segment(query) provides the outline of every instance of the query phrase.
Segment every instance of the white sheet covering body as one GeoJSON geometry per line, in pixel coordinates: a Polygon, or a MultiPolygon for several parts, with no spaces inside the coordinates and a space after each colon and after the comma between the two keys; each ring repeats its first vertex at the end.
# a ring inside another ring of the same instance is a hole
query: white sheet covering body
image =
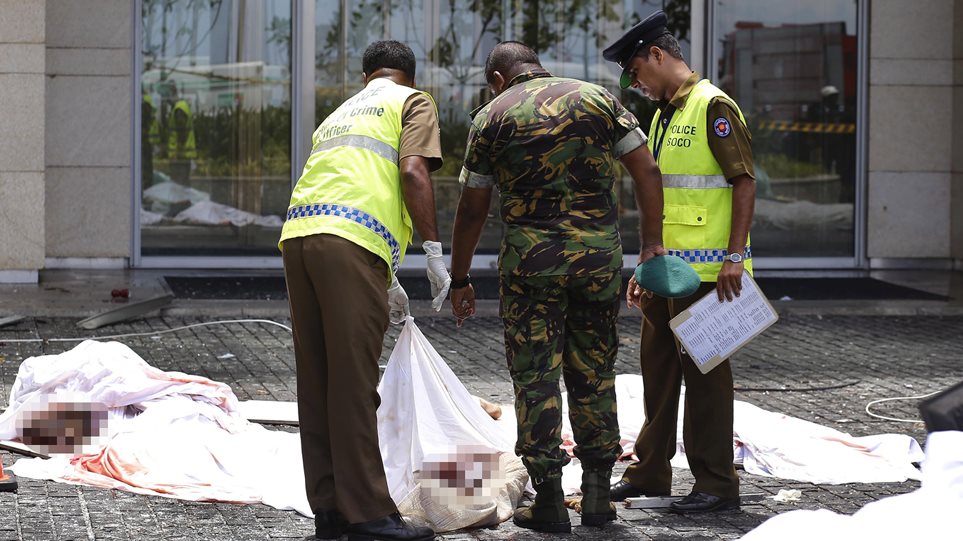
{"type": "MultiPolygon", "coordinates": [[[[0,417],[0,439],[18,439],[17,415],[43,401],[85,401],[107,405],[109,417],[106,437],[87,454],[71,456],[55,455],[51,460],[21,459],[12,468],[18,475],[184,499],[266,504],[312,516],[305,494],[299,434],[268,430],[243,418],[238,409],[238,400],[227,385],[201,377],[155,369],[122,343],[86,341],[64,354],[29,358],[22,363],[10,396],[10,406],[0,417]]],[[[491,419],[451,371],[410,318],[399,338],[380,386],[382,404],[378,411],[381,449],[392,496],[403,513],[424,518],[438,531],[495,524],[510,517],[526,484],[528,475],[513,452],[515,424],[491,419]]]]}
{"type": "Polygon", "coordinates": [[[828,510],[796,510],[772,517],[743,537],[743,541],[810,541],[814,539],[848,541],[866,539],[877,541],[918,539],[939,540],[960,538],[959,514],[963,507],[963,431],[931,432],[926,443],[926,455],[922,467],[922,484],[920,489],[910,493],[886,498],[868,504],[852,515],[841,515],[828,510]]]}
{"type": "MultiPolygon", "coordinates": [[[[912,464],[923,459],[923,452],[917,441],[908,435],[887,434],[858,437],[827,427],[779,413],[769,412],[746,402],[736,401],[734,405],[734,428],[733,441],[735,462],[742,464],[747,473],[819,484],[897,482],[919,478],[920,473],[912,464]]],[[[619,424],[624,458],[632,458],[634,444],[645,420],[642,377],[638,375],[619,375],[616,379],[619,424]]],[[[677,451],[671,462],[674,467],[688,468],[683,440],[682,427],[685,387],[679,405],[677,432],[677,451]]],[[[568,493],[577,492],[581,473],[576,461],[564,472],[563,483],[568,493]]],[[[567,411],[567,400],[563,400],[563,446],[571,452],[574,442],[567,411]]]]}
{"type": "Polygon", "coordinates": [[[514,455],[515,424],[513,419],[493,420],[463,385],[409,317],[400,334],[378,388],[382,401],[378,411],[379,440],[391,495],[402,513],[423,518],[441,532],[468,526],[494,525],[510,518],[528,482],[528,475],[520,459],[514,455]]]}
{"type": "Polygon", "coordinates": [[[50,459],[21,459],[11,468],[18,475],[191,500],[213,500],[244,503],[262,502],[280,509],[293,509],[303,514],[312,515],[303,490],[303,475],[298,434],[273,431],[245,420],[237,411],[237,398],[226,384],[177,372],[165,372],[150,366],[129,348],[121,343],[86,341],[66,353],[29,358],[22,363],[11,392],[10,406],[0,417],[0,439],[17,439],[17,416],[46,401],[83,401],[104,404],[108,409],[107,434],[91,453],[71,456],[57,455],[50,459]]]}

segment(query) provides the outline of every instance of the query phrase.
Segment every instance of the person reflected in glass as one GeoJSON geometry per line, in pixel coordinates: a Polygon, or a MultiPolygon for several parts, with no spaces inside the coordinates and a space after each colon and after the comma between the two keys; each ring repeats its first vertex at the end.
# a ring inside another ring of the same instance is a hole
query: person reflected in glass
{"type": "Polygon", "coordinates": [[[173,102],[168,117],[168,138],[167,153],[170,164],[170,173],[173,181],[188,184],[192,162],[197,158],[197,151],[194,127],[194,117],[192,109],[188,101],[178,95],[177,85],[171,85],[173,102]]]}
{"type": "Polygon", "coordinates": [[[141,147],[142,183],[145,189],[153,185],[154,159],[155,154],[159,151],[161,141],[160,132],[160,128],[157,116],[157,110],[154,104],[153,98],[149,93],[144,93],[142,99],[142,110],[141,121],[142,137],[141,147]]]}

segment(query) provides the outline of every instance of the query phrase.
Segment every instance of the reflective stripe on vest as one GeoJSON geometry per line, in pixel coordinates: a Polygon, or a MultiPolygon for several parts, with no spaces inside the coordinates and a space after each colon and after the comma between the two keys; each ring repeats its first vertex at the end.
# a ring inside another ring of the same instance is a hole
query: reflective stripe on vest
{"type": "Polygon", "coordinates": [[[708,189],[719,188],[729,188],[730,185],[723,175],[695,175],[673,174],[663,174],[663,187],[668,188],[708,189]]]}
{"type": "Polygon", "coordinates": [[[341,217],[362,225],[374,232],[386,241],[391,251],[392,261],[392,272],[396,272],[400,264],[400,256],[401,252],[399,243],[391,233],[382,223],[372,216],[362,211],[343,205],[322,203],[318,204],[304,205],[290,208],[285,219],[290,220],[322,215],[341,217]]]}
{"type": "MultiPolygon", "coordinates": [[[[689,263],[720,263],[724,262],[729,254],[728,249],[703,249],[687,250],[667,249],[667,254],[679,257],[689,263]]],[[[751,259],[751,247],[746,246],[743,256],[743,261],[751,259]]]]}
{"type": "Polygon", "coordinates": [[[320,143],[312,150],[313,154],[341,146],[347,146],[364,149],[368,150],[395,164],[399,163],[399,152],[390,145],[372,137],[361,135],[345,135],[326,140],[320,143]]]}

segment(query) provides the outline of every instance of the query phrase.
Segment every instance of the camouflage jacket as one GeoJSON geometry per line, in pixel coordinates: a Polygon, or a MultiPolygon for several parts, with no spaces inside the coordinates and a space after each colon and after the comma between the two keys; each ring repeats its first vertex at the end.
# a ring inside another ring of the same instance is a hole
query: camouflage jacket
{"type": "Polygon", "coordinates": [[[546,70],[535,70],[520,75],[511,81],[508,88],[474,115],[460,180],[465,186],[482,188],[497,186],[500,193],[500,213],[506,227],[499,258],[500,272],[523,276],[550,275],[582,275],[610,272],[622,267],[621,239],[618,232],[616,180],[622,175],[616,158],[646,143],[638,122],[609,91],[599,86],[574,79],[553,77],[546,70]]]}

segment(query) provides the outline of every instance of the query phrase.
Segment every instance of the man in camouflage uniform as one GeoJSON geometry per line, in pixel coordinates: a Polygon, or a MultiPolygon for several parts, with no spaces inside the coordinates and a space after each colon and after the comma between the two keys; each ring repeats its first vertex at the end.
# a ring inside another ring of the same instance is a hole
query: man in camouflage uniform
{"type": "Polygon", "coordinates": [[[577,445],[574,452],[583,464],[582,524],[600,526],[616,517],[607,489],[612,467],[621,451],[616,409],[614,364],[618,343],[616,325],[621,281],[622,251],[617,225],[617,182],[621,176],[616,161],[620,159],[634,179],[646,242],[642,259],[665,253],[661,245],[662,180],[636,119],[604,88],[577,80],[554,77],[542,68],[534,51],[519,42],[504,42],[495,47],[486,62],[486,78],[496,98],[474,114],[460,181],[464,186],[455,219],[452,247],[452,303],[459,325],[474,312],[474,292],[467,273],[486,218],[493,187],[499,187],[502,219],[507,226],[499,258],[501,308],[508,364],[513,379],[518,427],[517,454],[521,456],[538,492],[533,506],[515,511],[516,525],[546,532],[570,532],[571,525],[562,501],[561,468],[570,460],[560,446],[562,404],[558,381],[564,375],[572,425],[577,445]]]}

